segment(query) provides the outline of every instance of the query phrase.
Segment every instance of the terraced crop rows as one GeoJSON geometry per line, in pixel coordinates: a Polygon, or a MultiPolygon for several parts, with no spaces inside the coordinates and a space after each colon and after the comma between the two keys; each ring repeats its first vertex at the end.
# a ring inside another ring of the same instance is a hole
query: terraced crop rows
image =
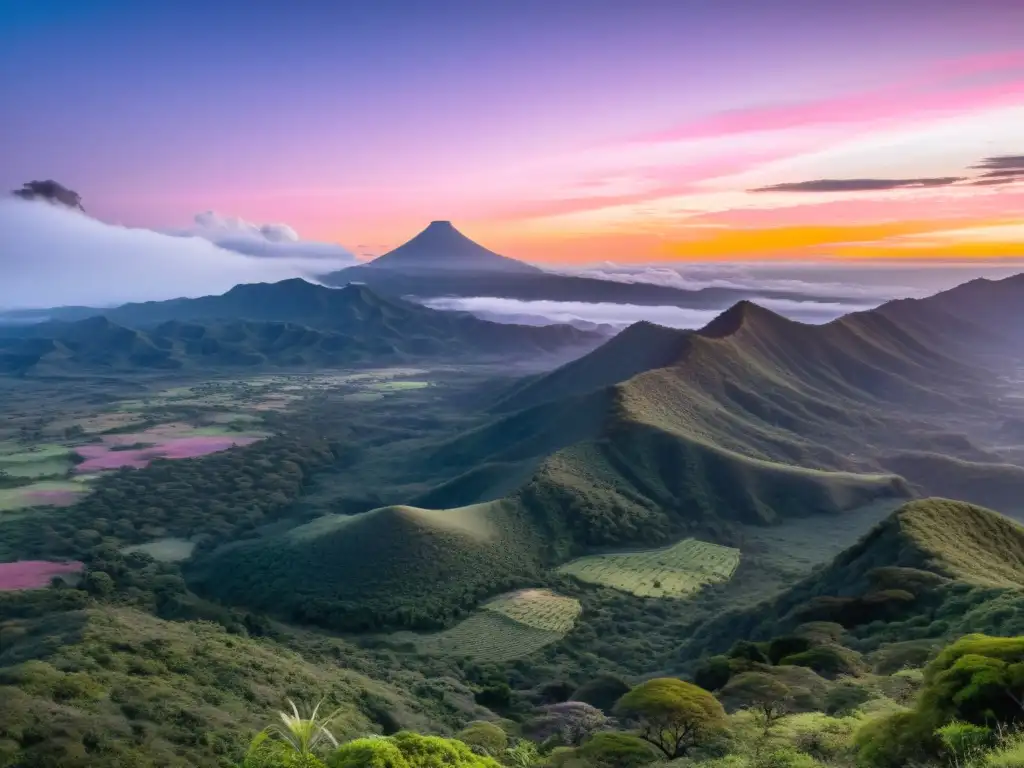
{"type": "Polygon", "coordinates": [[[582,609],[579,602],[575,599],[562,596],[548,590],[531,589],[524,590],[499,597],[481,607],[486,610],[498,613],[529,627],[564,634],[571,630],[582,609]]]}
{"type": "Polygon", "coordinates": [[[472,658],[479,661],[500,662],[527,656],[545,646],[560,639],[571,630],[582,609],[578,601],[546,590],[530,589],[502,595],[487,603],[466,619],[450,629],[437,633],[426,635],[404,632],[393,635],[392,640],[413,643],[420,652],[472,658]]]}
{"type": "Polygon", "coordinates": [[[572,576],[582,581],[614,588],[644,597],[685,597],[698,591],[707,584],[729,580],[739,564],[740,556],[739,550],[693,539],[686,539],[669,548],[642,552],[587,556],[570,562],[559,568],[557,572],[572,576]]]}

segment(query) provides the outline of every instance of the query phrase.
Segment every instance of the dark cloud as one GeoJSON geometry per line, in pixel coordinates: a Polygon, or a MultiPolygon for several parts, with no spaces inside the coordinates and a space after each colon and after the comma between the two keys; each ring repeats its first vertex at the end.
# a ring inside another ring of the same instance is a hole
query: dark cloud
{"type": "MultiPolygon", "coordinates": [[[[995,156],[986,158],[976,165],[971,167],[978,170],[999,171],[1011,171],[1024,172],[1024,155],[1018,155],[1014,156],[995,156]]],[[[994,173],[986,173],[985,176],[994,175],[994,173]]]]}
{"type": "Polygon", "coordinates": [[[1019,180],[1024,182],[1024,175],[1019,175],[1017,176],[1008,176],[992,178],[982,178],[971,182],[971,186],[991,186],[1011,184],[1019,180]]]}
{"type": "Polygon", "coordinates": [[[14,190],[12,194],[24,200],[44,200],[51,203],[58,203],[70,208],[84,212],[80,195],[72,190],[53,180],[40,181],[36,180],[23,184],[22,189],[14,190]]]}
{"type": "Polygon", "coordinates": [[[748,190],[752,192],[829,192],[874,191],[904,188],[915,188],[945,186],[965,180],[961,177],[939,177],[935,178],[901,179],[820,179],[801,182],[784,183],[748,190]]]}
{"type": "Polygon", "coordinates": [[[985,158],[969,168],[972,170],[985,172],[973,177],[943,177],[908,179],[822,179],[778,184],[752,189],[751,192],[803,192],[812,193],[837,192],[878,191],[907,188],[926,188],[946,186],[962,182],[966,182],[974,186],[988,186],[1006,184],[1024,180],[1024,155],[1004,155],[985,158]]]}

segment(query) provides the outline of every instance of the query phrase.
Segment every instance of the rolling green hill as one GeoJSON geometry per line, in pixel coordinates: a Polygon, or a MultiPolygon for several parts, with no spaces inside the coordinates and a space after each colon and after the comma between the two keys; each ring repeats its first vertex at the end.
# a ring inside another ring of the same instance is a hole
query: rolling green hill
{"type": "Polygon", "coordinates": [[[1020,632],[1019,610],[1024,602],[1024,527],[996,512],[969,503],[929,497],[904,504],[852,546],[840,553],[831,563],[773,599],[747,610],[730,612],[704,626],[684,651],[683,658],[694,658],[708,651],[721,651],[739,639],[761,639],[792,631],[807,622],[836,622],[854,634],[882,639],[938,638],[970,631],[987,631],[1004,634],[1004,622],[1013,619],[1020,632]],[[904,621],[918,631],[905,632],[904,621]],[[1008,615],[1005,610],[1008,604],[1018,606],[1008,615]]]}
{"type": "MultiPolygon", "coordinates": [[[[225,600],[277,611],[300,611],[302,618],[344,628],[380,625],[425,626],[449,620],[491,593],[524,584],[575,557],[598,551],[671,544],[687,536],[728,544],[737,525],[769,525],[813,515],[837,515],[882,499],[905,499],[959,482],[970,498],[995,492],[983,478],[1005,475],[1004,493],[1010,493],[1015,469],[973,460],[989,455],[954,428],[967,420],[1004,422],[983,393],[991,374],[955,358],[928,323],[905,324],[884,313],[858,313],[822,326],[798,324],[748,302],[740,302],[698,332],[684,333],[647,325],[634,326],[603,347],[545,377],[532,379],[510,394],[503,405],[530,404],[418,454],[421,470],[451,478],[414,499],[434,512],[392,507],[377,510],[308,538],[255,541],[229,549],[195,565],[194,584],[225,600]],[[912,456],[933,439],[950,446],[949,471],[915,471],[912,456]],[[477,535],[444,524],[469,514],[487,519],[487,536],[477,535]],[[303,572],[319,574],[313,585],[299,585],[303,572]],[[914,488],[897,473],[902,469],[913,477],[914,488]],[[356,614],[356,599],[373,612],[356,614]],[[966,482],[970,472],[983,480],[966,482]]],[[[965,343],[973,327],[953,319],[965,343]]]]}
{"type": "Polygon", "coordinates": [[[0,332],[0,371],[16,373],[84,368],[131,369],[173,369],[196,366],[333,366],[370,361],[397,361],[428,358],[460,359],[465,357],[535,355],[591,344],[602,337],[567,326],[532,327],[492,323],[464,314],[438,311],[398,300],[383,299],[362,285],[330,290],[298,279],[272,284],[240,285],[221,296],[124,306],[84,320],[8,328],[0,332]]]}
{"type": "Polygon", "coordinates": [[[503,397],[493,410],[500,412],[510,412],[617,384],[645,371],[670,365],[680,359],[686,348],[690,333],[645,322],[640,322],[632,325],[592,352],[549,373],[531,377],[521,382],[503,397]]]}
{"type": "Polygon", "coordinates": [[[353,516],[328,516],[291,530],[288,534],[231,544],[194,565],[189,577],[197,589],[227,601],[249,605],[297,620],[353,629],[369,629],[384,625],[423,629],[435,628],[473,608],[483,598],[521,585],[538,573],[545,547],[518,504],[511,501],[499,501],[455,509],[433,510],[404,506],[385,507],[353,516]]]}

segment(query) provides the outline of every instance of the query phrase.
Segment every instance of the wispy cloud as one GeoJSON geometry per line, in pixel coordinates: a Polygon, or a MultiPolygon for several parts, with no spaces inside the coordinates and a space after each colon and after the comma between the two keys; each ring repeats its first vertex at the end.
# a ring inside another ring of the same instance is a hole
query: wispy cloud
{"type": "Polygon", "coordinates": [[[759,193],[764,192],[851,192],[889,190],[903,188],[922,188],[946,186],[964,180],[963,177],[938,177],[934,178],[904,179],[820,179],[800,182],[782,183],[756,188],[748,191],[759,193]]]}
{"type": "Polygon", "coordinates": [[[167,234],[185,237],[198,237],[209,241],[223,248],[254,257],[325,260],[332,263],[325,268],[337,269],[354,264],[357,260],[350,251],[339,244],[302,240],[292,227],[283,223],[255,224],[235,216],[224,216],[212,210],[195,215],[192,225],[188,228],[168,231],[167,234]]]}

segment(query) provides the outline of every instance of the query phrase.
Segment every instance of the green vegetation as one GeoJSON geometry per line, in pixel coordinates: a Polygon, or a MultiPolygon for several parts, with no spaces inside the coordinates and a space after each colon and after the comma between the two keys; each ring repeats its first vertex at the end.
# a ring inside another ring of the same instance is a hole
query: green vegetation
{"type": "MultiPolygon", "coordinates": [[[[513,387],[502,368],[386,369],[198,380],[155,374],[63,380],[32,376],[65,373],[107,333],[111,368],[160,364],[145,340],[171,339],[171,359],[217,358],[258,335],[270,362],[297,348],[322,351],[325,338],[360,336],[358,315],[316,293],[287,310],[323,327],[298,329],[269,316],[219,323],[200,317],[210,305],[184,304],[194,315],[142,336],[100,323],[78,327],[82,343],[52,347],[24,380],[0,378],[4,417],[0,463],[44,466],[57,458],[31,447],[144,442],[173,428],[236,436],[256,429],[276,434],[263,442],[196,459],[161,461],[53,489],[83,493],[0,516],[0,559],[80,559],[81,578],[0,594],[0,766],[233,766],[438,765],[603,768],[682,761],[693,768],[887,768],[911,764],[1001,768],[1019,763],[1024,623],[1024,532],[1009,519],[963,502],[929,499],[907,503],[876,525],[907,494],[944,485],[959,494],[1013,502],[1014,449],[1002,447],[1024,413],[1012,376],[1001,378],[920,322],[898,323],[879,311],[816,327],[798,325],[744,303],[696,334],[639,326],[611,347],[513,387]],[[288,699],[297,703],[277,728],[253,739],[288,699]],[[209,343],[192,345],[185,337],[199,328],[209,343]],[[888,473],[904,466],[914,487],[888,473]]],[[[406,308],[355,290],[346,303],[391,325],[366,353],[366,360],[476,355],[486,346],[478,326],[429,328],[414,339],[403,326],[406,308]]],[[[24,497],[43,475],[4,472],[0,492],[24,497]]],[[[547,349],[547,336],[527,342],[525,350],[547,349]]]]}
{"type": "Polygon", "coordinates": [[[211,548],[221,541],[228,540],[284,514],[309,480],[312,471],[328,467],[337,460],[336,449],[321,439],[280,437],[195,459],[153,461],[147,468],[109,472],[96,481],[93,491],[74,506],[48,514],[39,514],[5,524],[4,531],[6,547],[24,557],[79,558],[84,552],[102,542],[121,546],[143,544],[172,537],[193,542],[198,550],[211,548]]]}
{"type": "Polygon", "coordinates": [[[695,749],[709,743],[726,725],[725,713],[721,705],[711,694],[697,686],[673,678],[658,678],[641,684],[622,697],[616,706],[616,713],[625,719],[636,723],[640,737],[656,747],[670,760],[685,756],[695,749]]]}
{"type": "Polygon", "coordinates": [[[477,611],[450,629],[438,633],[423,635],[400,633],[391,637],[397,643],[412,642],[420,653],[432,653],[495,662],[524,657],[560,639],[572,628],[582,609],[578,601],[546,590],[530,589],[517,591],[488,601],[477,611]]]}
{"type": "Polygon", "coordinates": [[[71,373],[91,370],[164,371],[198,367],[332,367],[364,362],[404,361],[414,358],[448,358],[533,354],[599,341],[599,336],[567,326],[524,326],[493,323],[465,313],[442,312],[399,299],[386,299],[361,284],[333,290],[297,278],[272,284],[241,285],[220,296],[126,305],[72,323],[47,323],[23,328],[24,338],[0,338],[0,371],[17,375],[71,373]]]}
{"type": "Polygon", "coordinates": [[[686,539],[667,549],[642,552],[590,556],[571,561],[560,567],[557,571],[587,582],[615,588],[640,596],[661,597],[682,597],[697,591],[707,584],[728,580],[739,566],[740,554],[739,550],[692,539],[686,539]]]}
{"type": "MultiPolygon", "coordinates": [[[[351,738],[378,728],[375,717],[416,727],[430,721],[420,713],[424,706],[406,693],[425,683],[421,675],[402,674],[390,684],[370,679],[365,673],[338,665],[339,658],[372,671],[373,667],[340,644],[334,660],[308,659],[273,642],[247,638],[204,622],[166,622],[132,609],[95,607],[25,619],[7,620],[0,627],[0,764],[74,767],[127,764],[141,768],[166,765],[219,766],[226,759],[238,759],[254,733],[288,695],[300,701],[326,696],[328,709],[341,708],[330,727],[338,739],[351,738]]],[[[446,693],[452,702],[460,694],[471,704],[469,690],[446,693]]],[[[436,717],[444,718],[442,702],[434,702],[436,717]]]]}

